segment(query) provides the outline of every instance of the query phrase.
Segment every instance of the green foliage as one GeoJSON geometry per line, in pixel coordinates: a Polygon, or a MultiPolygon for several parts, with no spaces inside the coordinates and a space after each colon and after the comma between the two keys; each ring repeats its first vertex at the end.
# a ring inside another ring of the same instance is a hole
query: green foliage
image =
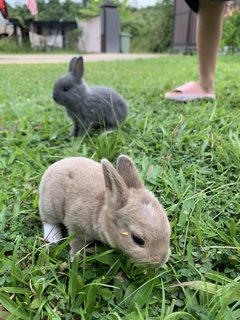
{"type": "Polygon", "coordinates": [[[4,76],[0,84],[0,146],[1,150],[0,171],[0,296],[0,317],[4,319],[66,319],[177,320],[237,320],[240,316],[239,291],[240,275],[240,206],[239,201],[240,179],[240,146],[239,113],[240,94],[237,81],[240,63],[237,57],[220,57],[218,61],[217,80],[218,101],[212,102],[196,102],[185,104],[176,104],[164,100],[164,92],[196,76],[197,71],[195,57],[166,57],[150,60],[86,63],[86,81],[90,84],[113,85],[129,102],[129,116],[123,125],[117,130],[81,139],[69,137],[71,123],[63,109],[52,101],[51,92],[54,81],[66,71],[67,65],[1,65],[1,71],[4,76]],[[55,247],[47,247],[42,238],[42,228],[38,212],[38,185],[43,172],[52,163],[66,156],[86,156],[99,161],[104,156],[114,163],[121,152],[132,157],[138,168],[146,186],[153,191],[166,209],[172,226],[171,246],[172,254],[169,262],[162,268],[145,268],[132,263],[126,256],[114,249],[98,244],[85,250],[83,259],[79,261],[77,257],[71,264],[68,255],[70,237],[55,247]]]}
{"type": "MultiPolygon", "coordinates": [[[[22,53],[33,53],[33,50],[28,42],[29,41],[24,41],[20,46],[18,43],[18,39],[17,39],[13,36],[9,37],[8,37],[0,39],[0,52],[3,53],[17,54],[22,53]]],[[[69,33],[68,37],[67,48],[51,48],[51,53],[57,54],[70,53],[75,54],[79,54],[79,50],[76,47],[76,40],[79,34],[80,30],[76,29],[69,33]]],[[[38,48],[36,53],[42,52],[46,52],[46,48],[45,47],[41,49],[38,48]]]]}
{"type": "Polygon", "coordinates": [[[173,22],[173,0],[167,0],[158,3],[153,7],[146,8],[134,11],[129,15],[123,19],[122,24],[123,30],[129,32],[133,36],[132,41],[132,45],[133,51],[137,51],[160,52],[165,51],[169,49],[171,43],[173,22]]]}
{"type": "Polygon", "coordinates": [[[225,19],[224,23],[222,39],[221,46],[222,48],[226,48],[228,52],[239,52],[240,50],[240,27],[239,29],[240,23],[240,12],[235,12],[233,15],[225,19]]]}
{"type": "Polygon", "coordinates": [[[61,20],[68,21],[74,21],[76,17],[80,17],[79,10],[81,8],[81,4],[74,2],[70,0],[65,0],[64,2],[60,2],[60,0],[50,0],[45,2],[45,0],[41,0],[39,7],[39,11],[38,18],[41,21],[57,21],[61,20]]]}
{"type": "MultiPolygon", "coordinates": [[[[101,5],[105,4],[106,2],[106,0],[87,0],[89,1],[84,1],[84,7],[81,9],[80,10],[81,15],[84,17],[94,17],[100,15],[101,5]]],[[[119,1],[117,0],[113,0],[113,3],[118,4],[119,4],[119,1]]]]}
{"type": "Polygon", "coordinates": [[[22,5],[19,3],[15,3],[17,4],[13,7],[6,1],[8,9],[8,13],[9,19],[18,19],[16,20],[21,21],[21,24],[23,24],[25,19],[30,19],[31,17],[30,13],[26,5],[22,5]]]}
{"type": "Polygon", "coordinates": [[[19,44],[17,38],[16,38],[13,36],[9,37],[1,38],[0,41],[0,52],[13,53],[19,53],[24,52],[22,53],[32,52],[32,50],[29,43],[25,42],[22,43],[21,46],[19,44]]]}
{"type": "MultiPolygon", "coordinates": [[[[40,21],[57,21],[61,20],[68,21],[74,21],[76,17],[79,17],[80,15],[79,11],[82,6],[80,3],[77,3],[70,0],[66,0],[62,2],[58,0],[48,0],[50,1],[42,0],[37,1],[38,8],[38,12],[37,19],[40,21]]],[[[12,20],[13,18],[20,19],[18,18],[24,19],[28,19],[32,18],[28,9],[25,5],[18,4],[14,7],[9,6],[9,16],[12,20]]]]}

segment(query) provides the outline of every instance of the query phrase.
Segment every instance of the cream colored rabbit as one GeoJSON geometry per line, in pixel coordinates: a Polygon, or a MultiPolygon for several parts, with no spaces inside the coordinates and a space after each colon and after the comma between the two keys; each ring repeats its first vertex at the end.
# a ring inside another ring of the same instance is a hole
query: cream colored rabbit
{"type": "Polygon", "coordinates": [[[129,157],[122,155],[118,158],[116,170],[106,158],[100,164],[90,159],[79,157],[67,158],[56,162],[47,169],[42,178],[40,185],[40,193],[39,208],[44,230],[44,238],[51,243],[58,242],[61,238],[61,223],[67,227],[69,234],[76,232],[76,237],[72,240],[70,253],[71,257],[87,243],[92,240],[99,240],[123,251],[136,261],[141,262],[162,265],[168,260],[170,252],[170,225],[164,210],[154,195],[143,186],[136,168],[129,157]]]}

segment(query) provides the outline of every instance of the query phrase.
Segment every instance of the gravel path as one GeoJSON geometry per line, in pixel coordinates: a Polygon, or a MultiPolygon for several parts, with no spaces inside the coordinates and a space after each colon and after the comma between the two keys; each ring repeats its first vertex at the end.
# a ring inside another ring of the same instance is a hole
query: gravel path
{"type": "MultiPolygon", "coordinates": [[[[68,63],[70,59],[75,55],[73,54],[0,54],[0,64],[32,64],[55,63],[68,63]]],[[[124,54],[116,53],[112,54],[108,53],[102,54],[87,54],[83,55],[85,61],[89,62],[92,61],[103,61],[126,60],[145,59],[152,58],[158,58],[167,55],[159,54],[124,54]]]]}

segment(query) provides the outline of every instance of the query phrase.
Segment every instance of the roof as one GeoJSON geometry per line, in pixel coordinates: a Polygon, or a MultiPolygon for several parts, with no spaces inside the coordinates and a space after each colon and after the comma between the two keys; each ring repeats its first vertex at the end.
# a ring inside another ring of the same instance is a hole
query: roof
{"type": "MultiPolygon", "coordinates": [[[[41,34],[41,29],[44,28],[52,29],[56,29],[73,30],[78,28],[76,21],[35,21],[31,19],[28,19],[24,21],[26,26],[28,26],[32,25],[37,29],[37,33],[41,34]]],[[[17,19],[10,19],[10,20],[13,24],[21,27],[22,26],[22,22],[18,22],[20,21],[17,19]]]]}

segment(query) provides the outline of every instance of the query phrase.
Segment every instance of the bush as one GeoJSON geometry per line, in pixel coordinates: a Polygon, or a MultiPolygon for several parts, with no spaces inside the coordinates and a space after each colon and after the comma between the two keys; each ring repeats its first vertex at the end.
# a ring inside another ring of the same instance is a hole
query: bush
{"type": "Polygon", "coordinates": [[[133,51],[163,52],[169,49],[171,42],[172,32],[173,10],[173,4],[172,0],[167,0],[157,4],[153,7],[146,8],[133,12],[130,19],[123,21],[122,25],[123,31],[129,32],[133,36],[132,41],[132,45],[133,51]]]}
{"type": "Polygon", "coordinates": [[[235,12],[234,14],[226,19],[224,23],[222,41],[221,45],[222,49],[227,49],[227,52],[235,53],[240,51],[240,27],[239,29],[240,23],[240,12],[235,12]]]}
{"type": "Polygon", "coordinates": [[[21,45],[19,45],[17,38],[14,36],[9,36],[11,37],[6,37],[0,38],[0,52],[4,53],[12,53],[27,52],[31,52],[32,50],[29,43],[24,43],[21,45]]]}

